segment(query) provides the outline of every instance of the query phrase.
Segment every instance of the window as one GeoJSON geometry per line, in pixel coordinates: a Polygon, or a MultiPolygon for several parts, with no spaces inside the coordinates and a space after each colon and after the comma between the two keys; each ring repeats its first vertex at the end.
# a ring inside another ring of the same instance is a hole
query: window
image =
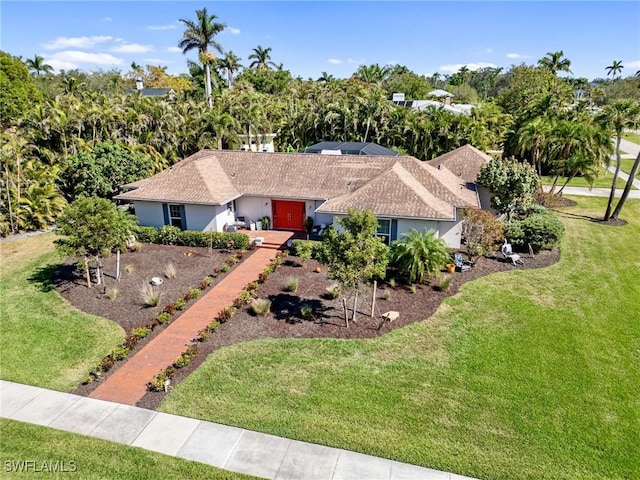
{"type": "Polygon", "coordinates": [[[233,202],[228,202],[226,206],[228,211],[228,213],[232,213],[234,209],[233,206],[233,202]]]}
{"type": "Polygon", "coordinates": [[[170,223],[173,226],[178,228],[183,229],[182,209],[180,205],[169,205],[170,223]]]}
{"type": "Polygon", "coordinates": [[[376,234],[377,237],[381,238],[386,245],[390,245],[391,225],[391,219],[378,219],[378,226],[376,234]]]}

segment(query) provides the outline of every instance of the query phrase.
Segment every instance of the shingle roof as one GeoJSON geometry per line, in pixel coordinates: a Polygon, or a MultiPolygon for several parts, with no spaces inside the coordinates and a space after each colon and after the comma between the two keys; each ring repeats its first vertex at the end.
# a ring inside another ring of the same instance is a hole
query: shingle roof
{"type": "Polygon", "coordinates": [[[399,156],[399,154],[395,151],[372,142],[336,142],[324,141],[306,148],[304,153],[321,153],[322,150],[339,150],[346,155],[369,155],[392,156],[399,156]]]}
{"type": "Polygon", "coordinates": [[[316,154],[272,153],[219,150],[203,150],[152,177],[124,186],[129,190],[114,198],[122,200],[166,201],[180,203],[223,204],[242,195],[305,199],[327,200],[318,211],[340,213],[346,213],[349,208],[370,209],[377,213],[391,216],[454,219],[454,206],[479,206],[475,191],[467,187],[465,181],[443,168],[439,170],[412,157],[394,157],[351,155],[332,156],[316,154]]]}
{"type": "Polygon", "coordinates": [[[476,182],[479,171],[484,164],[491,162],[492,157],[485,153],[468,144],[454,150],[429,161],[428,163],[435,167],[442,166],[446,168],[456,175],[462,178],[467,182],[472,183],[476,182]]]}

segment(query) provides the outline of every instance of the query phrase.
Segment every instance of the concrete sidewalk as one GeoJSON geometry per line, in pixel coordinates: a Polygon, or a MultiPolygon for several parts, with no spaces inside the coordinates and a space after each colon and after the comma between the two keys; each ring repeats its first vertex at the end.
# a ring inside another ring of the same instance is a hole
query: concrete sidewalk
{"type": "Polygon", "coordinates": [[[223,469],[270,479],[341,480],[462,480],[471,478],[344,450],[288,439],[180,416],[157,412],[136,407],[0,380],[0,417],[48,427],[112,441],[214,466],[223,469]]]}
{"type": "MultiPolygon", "coordinates": [[[[610,193],[610,188],[598,188],[578,187],[572,187],[566,186],[563,191],[563,195],[591,196],[602,197],[609,197],[610,193]]],[[[640,190],[630,190],[628,198],[639,199],[640,197],[640,190]]],[[[615,196],[617,198],[621,197],[623,189],[616,189],[615,196]]],[[[549,191],[551,187],[550,185],[543,185],[544,191],[549,191]]]]}

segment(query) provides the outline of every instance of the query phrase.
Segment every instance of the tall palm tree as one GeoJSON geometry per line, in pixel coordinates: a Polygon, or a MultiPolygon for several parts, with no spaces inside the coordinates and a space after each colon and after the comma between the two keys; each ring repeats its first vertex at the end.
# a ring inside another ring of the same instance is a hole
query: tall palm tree
{"type": "Polygon", "coordinates": [[[380,87],[389,76],[391,69],[389,66],[384,66],[382,67],[378,64],[374,64],[369,66],[363,65],[360,66],[354,75],[357,78],[367,83],[374,84],[380,87]]]}
{"type": "Polygon", "coordinates": [[[554,75],[558,72],[565,71],[563,72],[572,73],[570,67],[571,61],[566,58],[561,58],[565,55],[562,50],[561,51],[551,52],[547,52],[546,56],[538,61],[538,65],[544,67],[548,68],[554,75]]]}
{"type": "Polygon", "coordinates": [[[227,78],[227,85],[230,90],[232,87],[234,73],[244,66],[239,63],[241,58],[237,57],[231,50],[225,54],[225,56],[218,61],[218,67],[223,70],[226,74],[227,78]]]}
{"type": "MultiPolygon", "coordinates": [[[[619,214],[627,199],[635,178],[640,168],[640,152],[639,152],[633,164],[622,194],[616,206],[612,215],[612,218],[617,219],[619,214]]],[[[635,107],[632,108],[628,126],[632,128],[637,128],[640,123],[640,105],[636,101],[635,107]]]]}
{"type": "Polygon", "coordinates": [[[46,74],[53,71],[53,66],[44,63],[44,58],[41,56],[35,55],[33,59],[28,59],[24,62],[32,74],[34,74],[38,76],[42,73],[46,74]]]}
{"type": "Polygon", "coordinates": [[[323,71],[317,81],[320,82],[328,83],[334,80],[335,80],[335,77],[333,75],[329,74],[325,71],[323,71]]]}
{"type": "Polygon", "coordinates": [[[267,70],[271,68],[275,68],[276,65],[271,59],[270,53],[272,49],[271,47],[264,48],[259,45],[253,49],[253,53],[247,58],[254,61],[249,65],[249,68],[255,68],[263,70],[267,70]]]}
{"type": "Polygon", "coordinates": [[[215,54],[208,49],[210,47],[222,54],[223,50],[220,44],[215,40],[215,36],[222,32],[226,28],[226,24],[214,22],[218,17],[213,14],[209,15],[206,6],[201,10],[196,10],[197,21],[182,19],[179,20],[187,27],[183,33],[183,39],[178,43],[178,47],[182,49],[184,54],[194,49],[197,49],[201,61],[205,67],[205,94],[207,103],[212,107],[211,86],[211,76],[210,65],[215,59],[215,54]]]}
{"type": "Polygon", "coordinates": [[[518,129],[516,135],[517,148],[522,156],[528,151],[530,154],[531,163],[532,167],[536,168],[539,176],[542,175],[542,165],[546,148],[551,131],[552,125],[548,119],[544,117],[537,117],[527,122],[518,129]]]}
{"type": "Polygon", "coordinates": [[[607,76],[611,75],[612,77],[612,81],[614,81],[615,83],[617,73],[618,74],[620,74],[624,67],[622,63],[622,61],[614,60],[611,66],[606,67],[607,72],[607,76]]]}
{"type": "Polygon", "coordinates": [[[604,217],[604,221],[608,221],[611,217],[617,181],[621,166],[620,142],[625,128],[633,127],[637,124],[640,113],[640,105],[636,102],[630,99],[616,99],[604,107],[603,111],[599,118],[605,126],[609,128],[615,134],[616,140],[616,168],[613,176],[611,190],[606,211],[604,217]]]}

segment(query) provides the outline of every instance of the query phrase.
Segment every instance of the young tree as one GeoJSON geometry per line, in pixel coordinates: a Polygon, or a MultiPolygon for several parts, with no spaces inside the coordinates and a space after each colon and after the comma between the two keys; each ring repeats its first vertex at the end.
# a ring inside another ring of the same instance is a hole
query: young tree
{"type": "Polygon", "coordinates": [[[412,228],[409,232],[402,235],[403,239],[399,241],[394,242],[391,247],[391,263],[407,274],[407,278],[410,283],[423,283],[426,276],[432,276],[439,272],[441,268],[445,265],[450,258],[449,250],[444,240],[435,238],[435,231],[429,231],[419,232],[412,228]]]}
{"type": "Polygon", "coordinates": [[[375,236],[378,226],[378,220],[370,210],[360,211],[350,210],[347,216],[339,221],[341,227],[339,231],[333,228],[327,229],[323,235],[322,245],[319,254],[320,262],[327,266],[329,278],[337,281],[341,286],[343,291],[349,290],[355,294],[353,305],[353,319],[355,319],[358,295],[364,284],[369,282],[375,278],[384,278],[388,261],[388,248],[381,239],[375,236]]]}
{"type": "Polygon", "coordinates": [[[492,205],[498,213],[503,213],[509,217],[515,213],[523,211],[530,207],[533,203],[533,196],[539,185],[539,178],[531,165],[518,162],[513,159],[496,159],[482,167],[478,177],[478,182],[489,189],[493,193],[492,205]]]}
{"type": "Polygon", "coordinates": [[[93,256],[97,263],[97,285],[102,284],[102,256],[123,247],[135,224],[135,217],[118,209],[111,201],[95,197],[80,197],[68,206],[57,220],[58,234],[64,237],[55,241],[58,249],[64,254],[83,258],[88,288],[91,288],[91,283],[88,266],[88,257],[93,256]]]}
{"type": "Polygon", "coordinates": [[[504,237],[504,232],[502,223],[498,220],[489,212],[485,210],[468,208],[463,211],[462,235],[462,239],[466,246],[470,261],[474,262],[474,258],[492,253],[496,251],[496,246],[504,237]]]}

